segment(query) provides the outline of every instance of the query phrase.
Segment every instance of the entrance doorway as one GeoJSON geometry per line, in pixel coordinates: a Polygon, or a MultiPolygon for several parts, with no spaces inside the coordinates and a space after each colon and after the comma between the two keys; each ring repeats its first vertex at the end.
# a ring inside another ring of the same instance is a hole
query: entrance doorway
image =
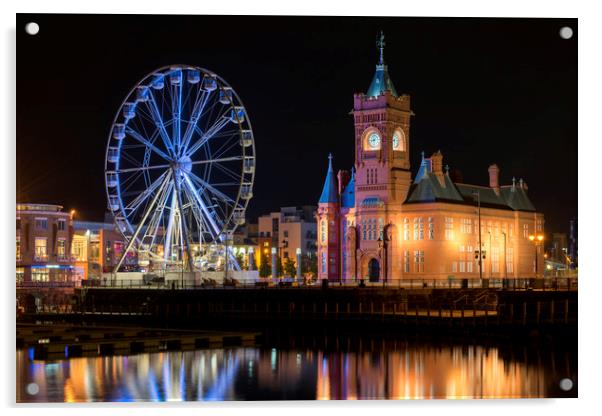
{"type": "Polygon", "coordinates": [[[372,282],[377,282],[379,281],[380,273],[380,266],[378,260],[374,258],[373,258],[369,261],[368,266],[368,273],[369,281],[372,282]]]}

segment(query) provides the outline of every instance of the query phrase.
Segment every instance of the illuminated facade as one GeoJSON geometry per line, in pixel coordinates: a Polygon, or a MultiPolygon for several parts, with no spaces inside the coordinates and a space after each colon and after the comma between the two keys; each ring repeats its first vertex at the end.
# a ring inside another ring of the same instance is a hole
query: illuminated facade
{"type": "Polygon", "coordinates": [[[20,203],[16,205],[16,284],[27,284],[32,281],[38,284],[50,282],[70,282],[81,278],[74,270],[71,254],[71,248],[73,233],[71,214],[62,211],[63,207],[59,205],[20,203]]]}
{"type": "Polygon", "coordinates": [[[410,119],[412,115],[409,94],[398,95],[389,76],[383,57],[384,41],[380,38],[380,60],[368,92],[354,94],[355,162],[352,171],[333,171],[331,155],[316,217],[318,225],[318,274],[321,279],[350,281],[361,279],[376,281],[417,278],[434,279],[478,278],[481,272],[483,278],[543,277],[543,250],[542,241],[544,221],[543,214],[537,212],[527,195],[527,185],[522,179],[509,185],[500,185],[498,165],[488,166],[489,186],[470,185],[453,180],[439,150],[427,159],[423,153],[421,163],[413,180],[410,164],[410,119]],[[481,269],[478,260],[479,254],[483,256],[481,269]]]}
{"type": "Polygon", "coordinates": [[[301,207],[283,207],[278,211],[265,215],[259,217],[258,222],[259,237],[258,238],[260,250],[263,256],[271,256],[272,248],[275,248],[282,262],[287,258],[295,260],[297,249],[300,249],[302,256],[312,257],[316,255],[316,224],[314,215],[316,206],[303,206],[301,207]]]}

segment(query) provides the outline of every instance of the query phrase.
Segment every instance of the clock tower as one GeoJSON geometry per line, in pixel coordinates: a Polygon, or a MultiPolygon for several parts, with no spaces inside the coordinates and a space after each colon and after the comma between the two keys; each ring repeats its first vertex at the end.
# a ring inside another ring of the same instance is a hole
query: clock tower
{"type": "Polygon", "coordinates": [[[380,53],[379,62],[367,94],[359,93],[354,95],[354,106],[353,113],[355,129],[356,208],[360,208],[367,201],[374,201],[378,204],[385,204],[401,208],[401,204],[405,201],[411,182],[410,162],[409,157],[410,117],[413,113],[410,108],[410,96],[397,94],[384,60],[384,36],[381,32],[377,45],[380,53]]]}

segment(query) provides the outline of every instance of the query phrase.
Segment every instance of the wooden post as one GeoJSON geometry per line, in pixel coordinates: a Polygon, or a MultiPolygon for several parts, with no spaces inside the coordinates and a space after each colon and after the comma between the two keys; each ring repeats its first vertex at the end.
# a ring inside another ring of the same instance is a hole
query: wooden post
{"type": "Polygon", "coordinates": [[[336,302],[335,307],[335,319],[338,319],[339,311],[339,304],[340,303],[336,302]]]}
{"type": "Polygon", "coordinates": [[[384,321],[385,305],[383,301],[381,304],[381,321],[384,321]]]}
{"type": "Polygon", "coordinates": [[[566,325],[568,323],[569,311],[569,299],[565,300],[564,311],[564,321],[566,325]]]}
{"type": "Polygon", "coordinates": [[[514,305],[512,302],[510,305],[510,323],[512,324],[514,321],[514,305]]]}
{"type": "Polygon", "coordinates": [[[347,302],[347,315],[349,316],[351,312],[351,309],[350,302],[347,302]]]}
{"type": "Polygon", "coordinates": [[[397,303],[394,303],[393,306],[393,316],[396,316],[396,309],[397,303]]]}
{"type": "Polygon", "coordinates": [[[326,318],[328,312],[327,308],[327,304],[325,301],[324,306],[324,317],[326,318]]]}
{"type": "Polygon", "coordinates": [[[542,302],[538,301],[536,303],[536,323],[539,324],[540,322],[541,307],[541,303],[542,302]]]}
{"type": "Polygon", "coordinates": [[[555,302],[553,299],[550,303],[550,323],[554,324],[555,312],[555,302]]]}
{"type": "Polygon", "coordinates": [[[418,314],[419,316],[418,308],[418,304],[416,304],[415,307],[415,320],[417,326],[418,324],[418,314]]]}
{"type": "Polygon", "coordinates": [[[476,326],[476,305],[473,301],[473,326],[476,326]]]}
{"type": "Polygon", "coordinates": [[[374,314],[374,307],[373,302],[370,302],[370,314],[374,314]]]}
{"type": "Polygon", "coordinates": [[[525,325],[526,325],[527,321],[527,303],[525,302],[523,302],[522,320],[522,324],[525,325]]]}
{"type": "Polygon", "coordinates": [[[361,316],[362,312],[362,302],[360,302],[359,305],[359,313],[361,316]]]}

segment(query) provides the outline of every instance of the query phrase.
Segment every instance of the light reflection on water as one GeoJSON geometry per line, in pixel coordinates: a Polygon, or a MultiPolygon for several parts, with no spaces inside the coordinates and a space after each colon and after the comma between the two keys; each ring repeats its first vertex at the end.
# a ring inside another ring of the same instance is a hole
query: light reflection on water
{"type": "Polygon", "coordinates": [[[498,349],[477,346],[437,347],[407,345],[401,348],[379,352],[334,352],[248,348],[215,349],[179,352],[142,353],[137,355],[75,358],[56,361],[35,360],[28,350],[17,350],[17,402],[170,401],[226,400],[381,399],[537,397],[548,397],[557,395],[553,387],[562,378],[570,375],[569,360],[531,360],[502,357],[498,349]],[[36,395],[29,394],[26,387],[35,382],[40,389],[36,395]]]}

